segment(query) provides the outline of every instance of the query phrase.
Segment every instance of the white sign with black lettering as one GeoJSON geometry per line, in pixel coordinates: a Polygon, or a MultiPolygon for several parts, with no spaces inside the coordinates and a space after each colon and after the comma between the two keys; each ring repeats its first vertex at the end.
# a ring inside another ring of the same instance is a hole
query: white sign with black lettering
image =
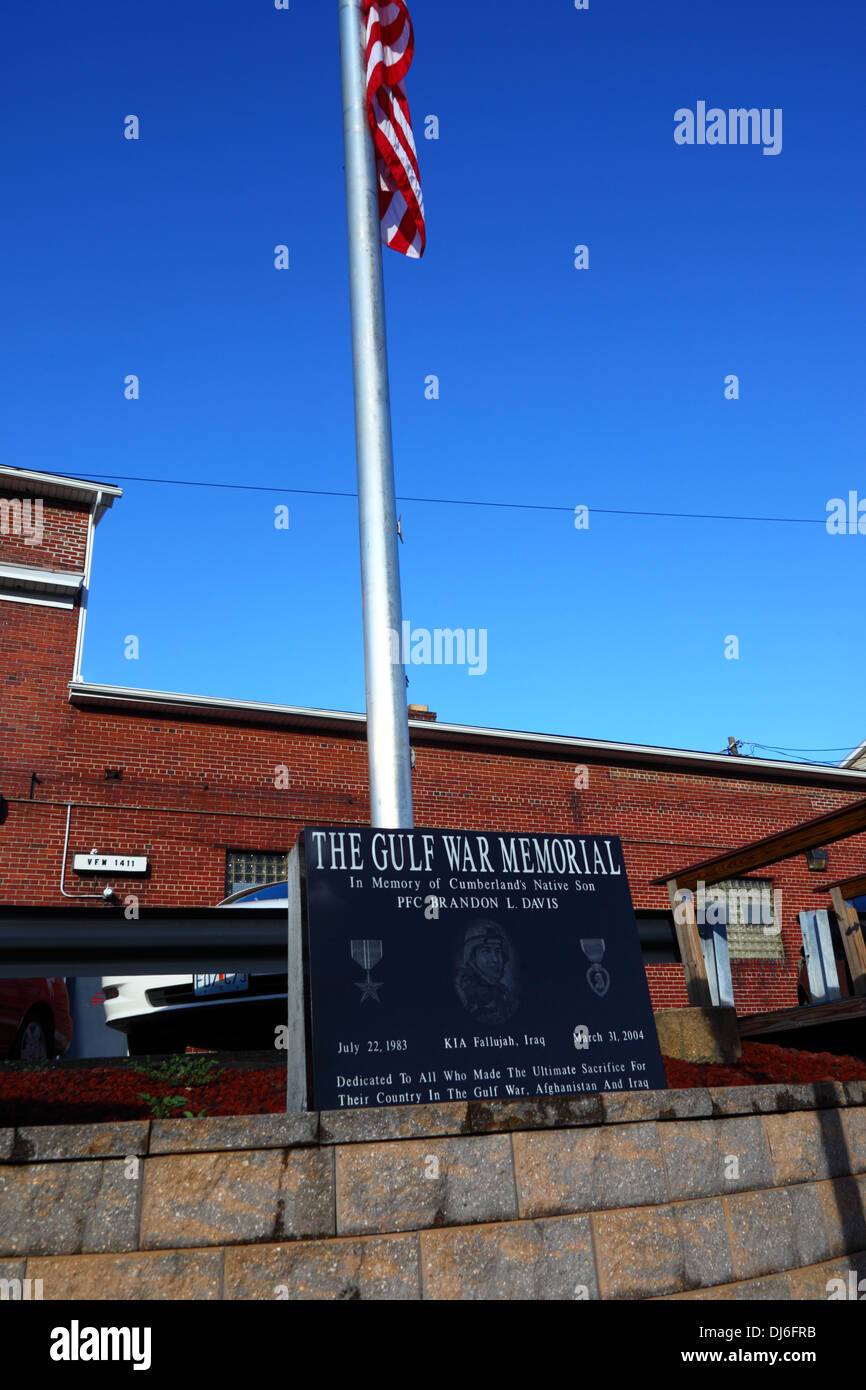
{"type": "Polygon", "coordinates": [[[141,874],[146,873],[148,868],[148,859],[143,856],[103,855],[90,853],[92,854],[75,854],[73,860],[73,869],[79,873],[141,874]]]}

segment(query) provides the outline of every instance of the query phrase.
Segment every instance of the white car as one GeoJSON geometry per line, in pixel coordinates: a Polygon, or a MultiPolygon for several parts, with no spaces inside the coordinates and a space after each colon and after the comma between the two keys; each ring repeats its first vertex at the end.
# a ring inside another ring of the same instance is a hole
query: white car
{"type": "MultiPolygon", "coordinates": [[[[102,977],[106,1024],[125,1033],[130,1056],[182,1051],[188,1046],[216,1047],[226,1050],[266,1049],[273,1046],[275,1028],[286,1023],[287,997],[287,975],[223,973],[177,975],[102,977]]],[[[286,881],[237,891],[219,904],[219,908],[273,908],[288,903],[286,881]]]]}

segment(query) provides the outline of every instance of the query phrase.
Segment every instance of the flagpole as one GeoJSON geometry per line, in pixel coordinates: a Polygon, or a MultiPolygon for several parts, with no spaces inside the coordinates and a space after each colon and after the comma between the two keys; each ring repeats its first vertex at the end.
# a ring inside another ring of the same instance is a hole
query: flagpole
{"type": "Polygon", "coordinates": [[[373,142],[367,118],[365,54],[362,42],[361,0],[339,0],[339,9],[355,417],[365,664],[367,730],[371,825],[410,829],[413,821],[407,702],[402,657],[402,619],[384,303],[378,188],[373,142]]]}

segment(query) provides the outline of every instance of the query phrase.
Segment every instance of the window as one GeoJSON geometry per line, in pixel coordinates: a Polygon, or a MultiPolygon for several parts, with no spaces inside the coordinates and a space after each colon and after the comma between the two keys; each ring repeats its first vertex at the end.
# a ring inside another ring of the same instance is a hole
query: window
{"type": "Polygon", "coordinates": [[[718,920],[726,921],[729,958],[734,959],[784,960],[784,952],[779,925],[775,921],[775,905],[772,879],[739,878],[721,881],[708,886],[706,890],[705,912],[711,922],[715,914],[710,912],[717,903],[720,907],[718,920]]]}
{"type": "Polygon", "coordinates": [[[636,911],[636,917],[643,960],[645,965],[680,962],[681,958],[672,913],[654,913],[646,911],[636,911]]]}
{"type": "Polygon", "coordinates": [[[263,852],[244,851],[226,851],[226,880],[225,895],[228,896],[243,889],[286,879],[288,857],[287,853],[263,852]]]}

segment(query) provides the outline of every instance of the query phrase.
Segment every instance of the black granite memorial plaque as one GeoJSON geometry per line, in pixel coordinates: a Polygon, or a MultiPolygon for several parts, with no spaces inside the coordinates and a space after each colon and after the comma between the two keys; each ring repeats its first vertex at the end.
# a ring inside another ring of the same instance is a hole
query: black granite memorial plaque
{"type": "Polygon", "coordinates": [[[416,829],[409,831],[308,827],[302,836],[303,928],[306,984],[307,1102],[310,1108],[333,1109],[659,1088],[666,1085],[620,842],[616,836],[525,835],[416,829]]]}

